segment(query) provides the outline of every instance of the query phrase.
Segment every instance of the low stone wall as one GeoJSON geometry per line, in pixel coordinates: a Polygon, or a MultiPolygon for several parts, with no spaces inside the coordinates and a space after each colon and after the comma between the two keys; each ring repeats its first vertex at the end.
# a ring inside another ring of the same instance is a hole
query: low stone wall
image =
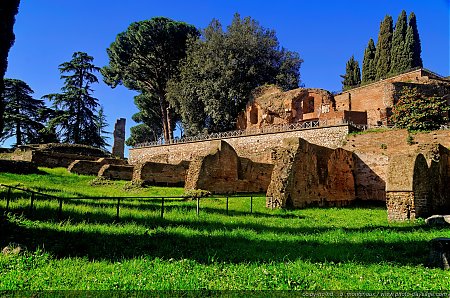
{"type": "Polygon", "coordinates": [[[340,206],[349,204],[356,198],[354,172],[355,167],[353,153],[340,148],[336,149],[331,149],[324,147],[311,144],[302,139],[294,138],[284,140],[282,145],[273,155],[275,165],[273,170],[271,182],[268,189],[266,205],[270,208],[286,207],[301,208],[312,205],[319,206],[340,206]]]}
{"type": "MultiPolygon", "coordinates": [[[[272,163],[271,154],[273,148],[279,146],[283,139],[295,137],[304,139],[311,143],[330,148],[336,148],[340,146],[350,130],[349,125],[336,125],[338,126],[316,128],[294,131],[235,137],[223,139],[234,148],[239,157],[247,158],[253,162],[264,163],[272,163]]],[[[212,143],[221,140],[209,140],[187,143],[173,144],[150,147],[134,148],[129,150],[129,163],[134,164],[143,163],[148,161],[162,163],[177,164],[182,161],[191,161],[197,156],[204,156],[208,154],[212,143]]]]}
{"type": "Polygon", "coordinates": [[[242,160],[231,146],[224,141],[213,141],[209,153],[203,156],[198,156],[191,161],[188,169],[185,187],[186,190],[199,189],[207,190],[216,193],[258,192],[266,191],[270,178],[272,165],[268,165],[256,164],[249,160],[242,160]]]}
{"type": "Polygon", "coordinates": [[[125,165],[128,163],[124,160],[113,158],[101,158],[94,161],[88,160],[76,160],[67,167],[69,172],[81,175],[93,175],[97,176],[99,171],[103,165],[108,164],[121,165],[125,165]]]}
{"type": "Polygon", "coordinates": [[[183,161],[176,165],[159,163],[149,162],[142,164],[135,165],[133,175],[133,180],[143,181],[146,184],[153,185],[176,186],[184,186],[186,178],[187,171],[189,167],[189,162],[183,161]]]}
{"type": "Polygon", "coordinates": [[[131,181],[133,177],[133,174],[134,166],[128,165],[117,165],[107,164],[102,166],[98,173],[98,176],[113,180],[124,180],[131,181]]]}

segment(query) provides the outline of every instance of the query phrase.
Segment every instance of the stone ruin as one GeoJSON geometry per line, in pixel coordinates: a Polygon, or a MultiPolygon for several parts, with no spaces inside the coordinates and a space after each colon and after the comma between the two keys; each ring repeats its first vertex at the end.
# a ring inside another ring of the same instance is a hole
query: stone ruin
{"type": "Polygon", "coordinates": [[[121,118],[116,121],[113,135],[114,139],[114,141],[112,149],[112,155],[118,158],[123,159],[124,159],[125,137],[125,128],[126,120],[125,118],[121,118]]]}

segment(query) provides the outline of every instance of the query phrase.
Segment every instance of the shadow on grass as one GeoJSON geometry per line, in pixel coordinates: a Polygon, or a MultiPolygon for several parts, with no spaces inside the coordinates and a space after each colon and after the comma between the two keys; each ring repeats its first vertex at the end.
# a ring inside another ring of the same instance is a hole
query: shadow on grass
{"type": "MultiPolygon", "coordinates": [[[[86,257],[91,260],[100,260],[117,261],[139,257],[171,259],[190,259],[201,263],[222,262],[236,263],[257,262],[268,263],[293,261],[299,259],[315,262],[352,262],[364,264],[372,264],[387,262],[403,265],[415,265],[424,264],[428,255],[428,241],[393,241],[389,242],[372,240],[359,243],[341,240],[335,243],[322,242],[315,237],[313,241],[307,237],[281,237],[268,240],[245,236],[246,230],[257,232],[270,231],[280,233],[301,233],[313,235],[339,229],[326,227],[302,227],[298,228],[282,227],[271,227],[245,223],[224,223],[193,221],[173,221],[157,218],[146,218],[147,226],[161,227],[157,229],[148,229],[140,233],[113,233],[109,231],[68,231],[32,226],[25,226],[4,216],[0,220],[0,243],[2,248],[10,242],[21,243],[30,249],[42,248],[57,258],[74,257],[86,257]],[[188,227],[189,231],[184,234],[163,227],[188,227]],[[239,228],[237,233],[231,231],[239,228]]],[[[375,229],[398,232],[411,232],[425,227],[402,226],[347,228],[346,231],[369,233],[375,229]]]]}

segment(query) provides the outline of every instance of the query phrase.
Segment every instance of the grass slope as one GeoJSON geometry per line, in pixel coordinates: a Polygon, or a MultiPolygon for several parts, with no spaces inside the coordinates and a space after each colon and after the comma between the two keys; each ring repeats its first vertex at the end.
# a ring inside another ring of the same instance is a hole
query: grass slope
{"type": "MultiPolygon", "coordinates": [[[[170,200],[166,202],[164,220],[160,216],[160,199],[126,200],[121,210],[120,222],[115,221],[115,201],[100,201],[76,200],[65,203],[62,220],[56,219],[57,202],[38,200],[33,211],[29,210],[29,198],[16,193],[9,213],[5,212],[5,200],[0,200],[0,211],[4,214],[0,221],[0,243],[2,247],[14,242],[27,247],[27,252],[20,254],[0,255],[0,290],[21,289],[120,289],[124,290],[143,289],[171,290],[178,289],[285,289],[302,290],[363,289],[404,290],[442,290],[450,288],[450,275],[443,270],[427,268],[428,241],[436,237],[450,237],[448,230],[428,227],[421,221],[411,223],[391,224],[387,222],[385,209],[381,207],[351,208],[313,208],[291,211],[265,209],[265,197],[254,198],[253,214],[249,214],[250,198],[230,198],[229,215],[225,214],[225,198],[202,199],[200,217],[196,216],[194,201],[170,200]]],[[[131,195],[124,188],[125,182],[115,182],[111,185],[89,186],[93,177],[70,175],[62,170],[45,170],[45,175],[21,175],[0,174],[0,183],[16,184],[69,197],[84,196],[131,195]]],[[[133,195],[179,196],[183,189],[152,187],[130,191],[133,195]]]]}

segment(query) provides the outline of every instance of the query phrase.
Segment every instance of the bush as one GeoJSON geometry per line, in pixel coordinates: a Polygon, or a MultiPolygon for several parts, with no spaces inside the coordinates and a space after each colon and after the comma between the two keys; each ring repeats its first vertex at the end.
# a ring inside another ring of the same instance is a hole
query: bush
{"type": "Polygon", "coordinates": [[[195,190],[189,190],[185,192],[182,196],[186,198],[189,198],[193,199],[207,197],[213,194],[211,192],[206,190],[197,189],[195,190]]]}
{"type": "Polygon", "coordinates": [[[112,185],[113,183],[112,181],[104,177],[97,177],[95,178],[89,182],[89,185],[92,186],[99,186],[112,185]]]}

